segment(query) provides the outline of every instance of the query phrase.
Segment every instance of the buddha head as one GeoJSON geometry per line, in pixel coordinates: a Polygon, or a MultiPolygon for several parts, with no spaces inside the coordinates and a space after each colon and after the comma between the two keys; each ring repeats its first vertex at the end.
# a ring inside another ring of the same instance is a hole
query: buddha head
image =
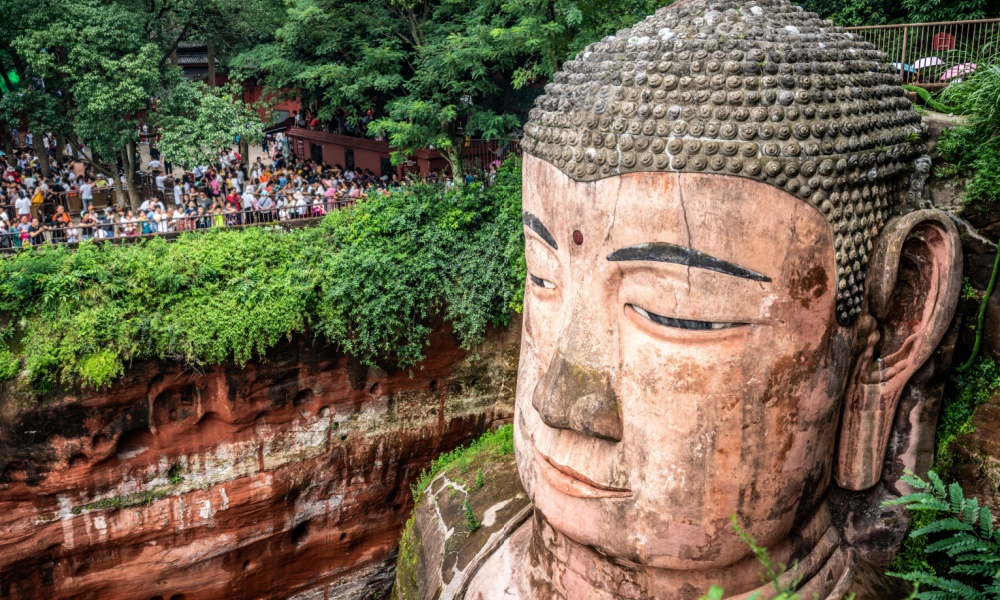
{"type": "Polygon", "coordinates": [[[628,564],[671,570],[725,569],[750,554],[731,527],[732,514],[762,546],[776,547],[814,516],[833,484],[847,490],[866,490],[879,482],[901,393],[940,343],[953,317],[961,278],[960,246],[953,224],[923,201],[922,126],[885,54],[785,0],[681,0],[628,29],[587,47],[549,83],[525,125],[523,206],[528,270],[515,421],[517,468],[539,515],[568,538],[628,564]]]}

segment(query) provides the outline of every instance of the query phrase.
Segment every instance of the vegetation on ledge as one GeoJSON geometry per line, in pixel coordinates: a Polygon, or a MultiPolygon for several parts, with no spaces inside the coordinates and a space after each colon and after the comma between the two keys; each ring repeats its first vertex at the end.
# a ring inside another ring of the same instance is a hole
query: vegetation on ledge
{"type": "Polygon", "coordinates": [[[378,196],[327,216],[319,227],[288,231],[273,229],[221,230],[184,236],[172,244],[160,238],[133,245],[83,243],[77,251],[50,246],[0,261],[0,378],[11,378],[23,369],[35,387],[44,390],[59,385],[106,386],[120,376],[130,361],[157,357],[198,367],[232,360],[242,365],[298,332],[314,333],[370,365],[394,364],[406,369],[420,361],[434,322],[442,318],[450,322],[463,345],[469,349],[480,341],[489,326],[506,324],[511,310],[520,310],[525,273],[520,205],[521,191],[520,164],[512,161],[502,168],[493,187],[482,190],[474,186],[447,191],[442,185],[419,185],[388,196],[378,196]]]}
{"type": "MultiPolygon", "coordinates": [[[[496,456],[509,456],[514,453],[513,430],[513,425],[505,425],[492,432],[485,433],[470,445],[453,450],[440,456],[423,472],[411,489],[416,504],[433,479],[439,474],[447,469],[454,467],[463,474],[473,460],[485,454],[496,456]]],[[[477,483],[481,474],[477,471],[477,483]]],[[[474,531],[477,527],[473,528],[470,523],[470,529],[474,531]]]]}

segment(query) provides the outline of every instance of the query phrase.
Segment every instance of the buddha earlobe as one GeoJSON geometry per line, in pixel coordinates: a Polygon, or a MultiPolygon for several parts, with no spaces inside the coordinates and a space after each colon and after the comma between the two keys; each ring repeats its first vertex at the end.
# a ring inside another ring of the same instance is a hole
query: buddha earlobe
{"type": "Polygon", "coordinates": [[[957,305],[962,279],[961,243],[956,227],[944,213],[934,210],[919,210],[890,221],[882,232],[869,265],[866,309],[857,322],[854,368],[845,393],[842,422],[834,476],[840,487],[851,490],[867,489],[879,481],[899,399],[909,380],[934,352],[950,325],[957,305]]]}

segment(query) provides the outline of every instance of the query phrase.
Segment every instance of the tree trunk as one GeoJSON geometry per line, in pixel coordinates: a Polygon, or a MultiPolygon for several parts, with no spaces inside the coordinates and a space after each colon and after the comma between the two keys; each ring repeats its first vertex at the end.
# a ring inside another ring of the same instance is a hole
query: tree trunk
{"type": "Polygon", "coordinates": [[[11,132],[6,125],[0,126],[0,136],[3,140],[4,149],[6,156],[11,157],[13,156],[14,146],[13,138],[11,132]]]}
{"type": "Polygon", "coordinates": [[[50,168],[48,151],[43,142],[42,136],[37,130],[33,136],[32,146],[34,151],[38,158],[41,171],[44,178],[48,178],[50,175],[50,168]]]}
{"type": "MultiPolygon", "coordinates": [[[[116,205],[123,208],[126,204],[126,196],[121,181],[120,176],[116,174],[110,176],[116,197],[116,205]]],[[[138,205],[132,207],[134,211],[138,209],[138,205]]]]}
{"type": "Polygon", "coordinates": [[[125,149],[121,150],[122,154],[127,189],[131,204],[133,210],[137,210],[142,201],[140,195],[135,179],[136,170],[135,159],[135,146],[134,142],[128,142],[125,149]]]}
{"type": "Polygon", "coordinates": [[[170,61],[173,66],[177,66],[179,65],[179,61],[176,48],[174,48],[171,52],[170,57],[170,61]]]}
{"type": "Polygon", "coordinates": [[[245,136],[241,136],[240,140],[239,151],[242,158],[242,162],[245,166],[250,164],[249,153],[250,155],[250,148],[248,140],[245,136]]]}
{"type": "Polygon", "coordinates": [[[216,53],[214,44],[208,43],[207,47],[208,57],[208,63],[207,80],[208,86],[212,88],[216,87],[216,53]]]}
{"type": "Polygon", "coordinates": [[[66,162],[67,155],[65,153],[65,147],[67,142],[65,135],[56,133],[57,144],[56,157],[59,162],[62,163],[66,162]]]}
{"type": "Polygon", "coordinates": [[[452,174],[452,180],[458,185],[464,185],[464,172],[462,160],[462,153],[461,146],[453,143],[450,147],[443,149],[439,149],[441,153],[448,163],[452,174]]]}

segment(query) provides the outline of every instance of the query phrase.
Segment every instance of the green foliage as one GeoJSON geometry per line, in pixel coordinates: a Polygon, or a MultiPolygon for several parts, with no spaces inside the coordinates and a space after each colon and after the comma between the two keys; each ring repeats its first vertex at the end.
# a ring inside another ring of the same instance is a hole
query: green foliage
{"type": "Polygon", "coordinates": [[[977,499],[966,498],[960,485],[953,483],[947,486],[934,471],[929,471],[927,482],[916,476],[904,476],[902,480],[919,491],[886,503],[888,505],[902,505],[911,512],[934,514],[933,519],[918,526],[910,534],[911,539],[926,539],[925,554],[939,554],[945,565],[940,574],[924,568],[892,575],[921,585],[921,591],[915,596],[922,600],[987,600],[1000,596],[1000,531],[994,525],[993,517],[988,507],[980,507],[977,499]]]}
{"type": "Polygon", "coordinates": [[[699,600],[722,600],[724,597],[724,589],[718,586],[712,585],[706,594],[700,597],[699,600]]]}
{"type": "Polygon", "coordinates": [[[258,143],[263,134],[259,115],[245,104],[240,96],[240,87],[234,84],[224,87],[210,88],[203,83],[184,80],[169,91],[154,114],[154,123],[163,127],[159,146],[162,152],[177,164],[190,166],[212,164],[221,151],[232,146],[238,135],[251,144],[258,143]]]}
{"type": "Polygon", "coordinates": [[[978,291],[973,287],[968,277],[963,277],[963,284],[961,292],[961,299],[968,300],[977,299],[979,295],[978,291]]]}
{"type": "Polygon", "coordinates": [[[938,151],[949,164],[937,172],[942,176],[965,172],[970,176],[964,198],[967,203],[983,205],[1000,200],[1000,65],[995,64],[981,68],[973,75],[958,83],[952,84],[942,92],[942,100],[956,107],[958,111],[966,114],[966,124],[944,132],[939,142],[938,151]]]}
{"type": "Polygon", "coordinates": [[[476,489],[480,489],[484,487],[485,483],[484,475],[482,469],[478,469],[477,471],[475,483],[476,489]]]}
{"type": "Polygon", "coordinates": [[[932,110],[942,113],[949,114],[959,113],[958,109],[948,106],[938,101],[925,89],[916,85],[904,84],[902,87],[908,91],[916,93],[922,102],[932,110]]]}
{"type": "Polygon", "coordinates": [[[770,583],[774,591],[773,600],[799,600],[799,596],[795,593],[801,581],[801,576],[788,578],[784,576],[787,570],[784,564],[775,564],[771,559],[766,549],[758,545],[751,535],[741,528],[735,515],[730,518],[732,526],[743,542],[749,546],[763,569],[761,578],[764,583],[770,583]]]}
{"type": "MultiPolygon", "coordinates": [[[[767,549],[759,546],[751,535],[742,529],[735,514],[731,518],[732,526],[740,538],[751,550],[762,568],[761,581],[765,584],[769,584],[773,590],[773,594],[769,592],[767,597],[773,600],[802,600],[802,596],[795,592],[801,584],[802,576],[786,577],[787,567],[782,564],[775,564],[770,557],[767,549]]],[[[698,600],[720,600],[725,597],[724,588],[714,585],[698,600]]],[[[749,596],[748,600],[757,600],[763,592],[759,591],[749,596]]],[[[854,600],[852,594],[848,600],[854,600]]]]}
{"type": "Polygon", "coordinates": [[[454,468],[462,473],[474,459],[485,454],[496,456],[508,456],[514,453],[513,438],[513,425],[506,425],[492,432],[486,433],[469,445],[441,455],[423,472],[411,489],[416,503],[434,478],[446,469],[454,468]]]}
{"type": "Polygon", "coordinates": [[[155,239],[132,245],[83,243],[76,252],[61,246],[48,246],[0,260],[0,322],[17,317],[20,347],[4,342],[0,347],[24,359],[27,375],[41,390],[61,385],[105,386],[133,360],[152,358],[180,361],[194,368],[231,360],[242,365],[296,333],[313,332],[369,365],[412,367],[423,358],[429,332],[444,318],[467,349],[479,343],[490,326],[507,324],[511,306],[521,305],[525,277],[520,202],[520,166],[513,161],[502,168],[495,185],[482,191],[471,186],[448,191],[441,185],[420,185],[386,196],[378,195],[330,215],[317,227],[286,231],[279,228],[224,229],[182,236],[174,242],[155,239]]]}
{"type": "Polygon", "coordinates": [[[805,10],[818,13],[823,17],[831,19],[838,25],[853,26],[878,25],[892,23],[912,23],[976,19],[1000,16],[1000,9],[989,0],[801,0],[796,3],[801,5],[805,10]]]}
{"type": "Polygon", "coordinates": [[[978,356],[985,327],[986,312],[988,307],[988,301],[994,291],[1000,271],[1000,248],[995,257],[991,278],[982,298],[975,328],[975,340],[971,353],[966,362],[955,368],[955,373],[964,373],[973,365],[978,356]]]}
{"type": "Polygon", "coordinates": [[[619,30],[633,25],[658,9],[669,4],[674,0],[511,0],[503,4],[502,10],[509,18],[509,26],[495,28],[491,33],[498,43],[517,52],[517,66],[512,75],[512,85],[517,88],[549,79],[556,73],[563,62],[572,58],[587,45],[619,30]]]}
{"type": "Polygon", "coordinates": [[[182,472],[183,470],[182,466],[178,463],[173,463],[167,473],[168,479],[171,485],[179,485],[183,480],[182,472]]]}
{"type": "Polygon", "coordinates": [[[520,126],[543,84],[561,65],[589,43],[640,20],[671,0],[324,0],[289,0],[283,22],[272,40],[241,53],[231,62],[241,76],[250,79],[262,78],[271,90],[299,89],[306,104],[316,101],[320,118],[328,119],[341,107],[349,118],[357,119],[367,108],[376,110],[376,119],[367,132],[385,136],[397,150],[392,157],[397,162],[417,149],[432,146],[442,152],[456,174],[462,173],[462,146],[454,141],[466,137],[498,138],[520,126]]]}
{"type": "Polygon", "coordinates": [[[475,513],[470,503],[467,498],[463,505],[463,511],[467,527],[470,533],[473,533],[479,529],[482,525],[475,513]]]}
{"type": "Polygon", "coordinates": [[[974,431],[972,421],[976,408],[987,402],[1000,387],[1000,367],[990,358],[983,356],[975,361],[966,372],[952,374],[949,383],[948,392],[944,398],[942,412],[938,425],[936,436],[937,444],[935,465],[938,471],[945,472],[950,467],[953,461],[949,447],[958,437],[974,431]]]}
{"type": "MultiPolygon", "coordinates": [[[[940,472],[948,472],[954,461],[951,446],[959,437],[974,432],[973,418],[978,407],[987,402],[1000,387],[1000,367],[988,357],[980,357],[974,361],[969,369],[961,373],[953,372],[950,377],[943,400],[942,412],[938,422],[936,436],[935,469],[940,472]]],[[[906,538],[892,566],[892,570],[898,572],[937,572],[940,561],[924,552],[928,542],[926,536],[906,538]]],[[[935,511],[919,511],[913,515],[913,526],[918,529],[937,519],[935,511]]]]}
{"type": "Polygon", "coordinates": [[[155,501],[166,498],[167,494],[165,490],[149,490],[151,491],[139,492],[122,496],[116,496],[103,499],[95,502],[80,506],[76,506],[71,509],[72,514],[80,514],[85,511],[110,510],[139,506],[148,505],[155,501]]]}
{"type": "Polygon", "coordinates": [[[0,328],[0,381],[14,378],[20,372],[21,368],[20,362],[14,354],[9,350],[7,346],[14,332],[14,327],[8,327],[6,328],[0,328]]]}
{"type": "Polygon", "coordinates": [[[968,119],[969,124],[983,140],[997,137],[1000,133],[1000,63],[990,65],[982,65],[974,74],[963,77],[961,81],[953,83],[942,91],[942,99],[955,106],[961,111],[970,115],[968,119]]]}

